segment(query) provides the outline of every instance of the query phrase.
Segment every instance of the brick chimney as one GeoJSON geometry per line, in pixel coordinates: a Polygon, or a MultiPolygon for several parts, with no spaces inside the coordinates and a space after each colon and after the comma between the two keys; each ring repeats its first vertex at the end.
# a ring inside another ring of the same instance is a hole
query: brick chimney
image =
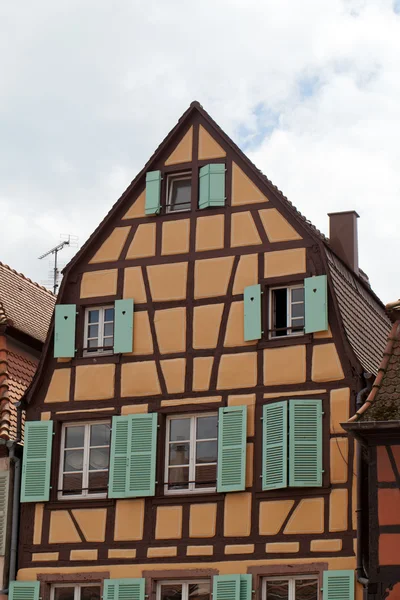
{"type": "Polygon", "coordinates": [[[356,211],[348,211],[344,212],[329,213],[330,225],[330,232],[329,234],[330,244],[333,250],[357,275],[359,274],[358,257],[358,242],[357,219],[359,216],[356,211]]]}

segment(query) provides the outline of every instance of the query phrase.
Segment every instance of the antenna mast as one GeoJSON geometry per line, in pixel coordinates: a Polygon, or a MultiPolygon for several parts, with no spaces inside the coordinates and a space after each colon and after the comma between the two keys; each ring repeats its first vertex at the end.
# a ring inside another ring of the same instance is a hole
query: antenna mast
{"type": "Polygon", "coordinates": [[[59,244],[45,253],[38,258],[42,259],[50,255],[54,255],[53,279],[53,291],[55,295],[59,286],[58,279],[59,275],[58,264],[58,253],[66,246],[77,246],[76,240],[77,240],[76,236],[67,235],[66,239],[62,240],[59,244]]]}

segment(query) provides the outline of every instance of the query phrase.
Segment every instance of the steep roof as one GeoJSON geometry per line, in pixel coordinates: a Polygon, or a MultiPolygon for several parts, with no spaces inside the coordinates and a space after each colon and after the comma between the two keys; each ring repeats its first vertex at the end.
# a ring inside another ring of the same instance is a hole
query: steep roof
{"type": "Polygon", "coordinates": [[[23,333],[41,342],[45,341],[56,298],[54,294],[6,265],[0,262],[0,302],[3,318],[6,317],[8,324],[23,333]]]}

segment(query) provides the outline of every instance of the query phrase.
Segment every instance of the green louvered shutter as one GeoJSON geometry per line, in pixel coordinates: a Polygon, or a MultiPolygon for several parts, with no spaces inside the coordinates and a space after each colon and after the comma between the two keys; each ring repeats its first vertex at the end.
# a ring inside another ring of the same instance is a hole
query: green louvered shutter
{"type": "Polygon", "coordinates": [[[110,459],[109,488],[109,498],[115,498],[151,496],[155,494],[155,474],[157,430],[157,413],[143,414],[113,417],[110,459]]]}
{"type": "Polygon", "coordinates": [[[262,463],[262,490],[272,490],[287,487],[287,457],[288,435],[287,401],[282,401],[264,405],[263,410],[263,440],[262,463]]]}
{"type": "Polygon", "coordinates": [[[299,487],[314,487],[322,485],[322,400],[299,400],[289,400],[289,485],[299,487]]]}
{"type": "Polygon", "coordinates": [[[133,351],[133,319],[134,303],[133,299],[126,299],[124,300],[119,300],[115,301],[115,309],[114,313],[115,317],[114,326],[114,353],[128,353],[133,351]]]}
{"type": "Polygon", "coordinates": [[[161,205],[160,203],[161,195],[161,171],[154,171],[146,173],[146,183],[145,206],[145,215],[155,215],[159,213],[161,205]]]}
{"type": "Polygon", "coordinates": [[[250,341],[260,339],[262,334],[261,313],[261,284],[245,287],[244,294],[244,341],[250,341]]]}
{"type": "Polygon", "coordinates": [[[252,600],[252,576],[248,574],[244,575],[240,575],[240,600],[252,600]]]}
{"type": "Polygon", "coordinates": [[[131,426],[129,416],[113,416],[112,421],[112,427],[109,476],[108,495],[111,498],[123,498],[127,496],[128,464],[128,449],[130,446],[131,426]]]}
{"type": "Polygon", "coordinates": [[[73,358],[75,355],[75,341],[76,319],[76,305],[73,304],[55,305],[55,320],[54,343],[54,357],[73,358]]]}
{"type": "Polygon", "coordinates": [[[0,555],[4,556],[5,552],[5,547],[7,531],[8,498],[9,496],[9,471],[2,471],[0,474],[0,555]]]}
{"type": "Polygon", "coordinates": [[[40,581],[11,581],[9,587],[9,600],[39,600],[40,586],[40,581]]]}
{"type": "Polygon", "coordinates": [[[223,575],[221,576],[213,576],[213,600],[241,600],[240,592],[241,590],[241,575],[223,575]]]}
{"type": "Polygon", "coordinates": [[[22,468],[21,502],[40,502],[49,500],[50,479],[52,450],[53,428],[53,421],[29,421],[25,423],[24,442],[24,450],[22,468]]]}
{"type": "Polygon", "coordinates": [[[323,600],[354,600],[354,590],[355,584],[354,571],[350,570],[339,570],[335,571],[324,571],[323,576],[323,600]]]}
{"type": "Polygon", "coordinates": [[[104,583],[103,600],[145,600],[145,578],[127,578],[125,579],[105,579],[104,583]]]}
{"type": "Polygon", "coordinates": [[[328,328],[328,313],[327,290],[327,276],[325,275],[308,278],[304,279],[305,295],[305,333],[310,333],[322,331],[326,331],[328,328]]]}
{"type": "Polygon", "coordinates": [[[157,443],[157,413],[152,413],[148,414],[130,415],[132,431],[130,443],[130,463],[128,485],[129,496],[133,497],[154,496],[155,492],[156,447],[157,443]]]}
{"type": "Polygon", "coordinates": [[[218,492],[224,492],[241,491],[245,489],[246,453],[246,436],[247,406],[233,406],[219,408],[218,431],[218,454],[217,477],[217,488],[218,492]]]}
{"type": "Polygon", "coordinates": [[[225,205],[225,164],[217,164],[213,163],[200,168],[199,175],[199,208],[202,209],[209,207],[219,207],[225,205]]]}

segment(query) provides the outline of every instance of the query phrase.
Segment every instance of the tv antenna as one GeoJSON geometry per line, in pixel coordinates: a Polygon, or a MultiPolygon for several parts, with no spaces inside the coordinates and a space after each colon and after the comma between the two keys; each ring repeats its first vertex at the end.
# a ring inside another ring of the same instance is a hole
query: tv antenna
{"type": "Polygon", "coordinates": [[[61,234],[60,238],[61,240],[59,244],[48,251],[39,257],[40,260],[50,255],[54,255],[54,266],[52,270],[53,274],[53,293],[56,294],[58,289],[59,285],[60,272],[58,266],[58,254],[61,250],[67,246],[72,247],[78,247],[78,237],[68,234],[61,234]]]}

